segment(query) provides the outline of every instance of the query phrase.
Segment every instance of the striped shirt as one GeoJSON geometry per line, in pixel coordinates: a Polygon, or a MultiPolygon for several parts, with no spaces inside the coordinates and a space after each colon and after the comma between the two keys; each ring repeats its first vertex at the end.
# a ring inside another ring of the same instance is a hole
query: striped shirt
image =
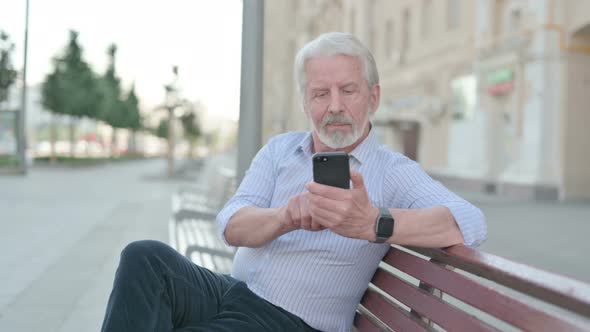
{"type": "MultiPolygon", "coordinates": [[[[327,229],[315,232],[303,230],[292,231],[259,248],[239,248],[235,257],[232,276],[246,283],[252,291],[268,301],[297,315],[313,328],[324,331],[350,331],[356,308],[383,256],[389,248],[389,244],[375,244],[365,240],[346,238],[327,229]]],[[[376,134],[372,131],[350,154],[350,166],[362,174],[372,204],[377,207],[400,208],[422,208],[440,205],[448,207],[456,221],[468,246],[477,246],[486,239],[487,228],[481,211],[428,176],[417,163],[377,142],[376,134]]],[[[230,218],[240,209],[247,206],[254,206],[262,208],[276,208],[286,205],[291,197],[306,191],[304,185],[312,180],[312,137],[310,132],[290,132],[272,138],[257,154],[233,198],[229,200],[217,217],[218,226],[222,236],[230,218]]]]}

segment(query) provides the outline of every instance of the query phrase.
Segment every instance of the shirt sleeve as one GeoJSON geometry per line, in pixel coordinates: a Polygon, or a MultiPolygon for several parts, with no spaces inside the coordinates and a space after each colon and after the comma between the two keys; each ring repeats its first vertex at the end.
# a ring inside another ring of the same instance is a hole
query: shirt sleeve
{"type": "Polygon", "coordinates": [[[444,206],[448,208],[453,216],[463,236],[465,246],[477,247],[487,239],[487,227],[484,215],[481,210],[449,190],[440,183],[431,178],[416,162],[407,159],[400,165],[396,165],[391,168],[393,170],[387,174],[385,184],[391,193],[390,207],[410,209],[417,208],[426,208],[436,206],[444,206]]]}
{"type": "Polygon", "coordinates": [[[239,210],[244,207],[253,206],[264,208],[268,208],[270,205],[275,186],[275,172],[272,143],[272,140],[259,151],[253,160],[235,194],[225,205],[216,218],[219,233],[224,242],[228,244],[224,233],[228,223],[232,216],[239,210]]]}

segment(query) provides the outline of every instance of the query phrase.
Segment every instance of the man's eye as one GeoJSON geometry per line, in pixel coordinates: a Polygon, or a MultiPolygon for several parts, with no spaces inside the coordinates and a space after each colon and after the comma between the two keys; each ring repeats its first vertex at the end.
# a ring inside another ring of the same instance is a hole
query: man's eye
{"type": "Polygon", "coordinates": [[[316,93],[315,97],[323,97],[327,96],[327,92],[318,92],[320,93],[316,93]]]}
{"type": "Polygon", "coordinates": [[[351,90],[343,90],[343,93],[347,95],[349,95],[353,93],[355,91],[351,90]]]}

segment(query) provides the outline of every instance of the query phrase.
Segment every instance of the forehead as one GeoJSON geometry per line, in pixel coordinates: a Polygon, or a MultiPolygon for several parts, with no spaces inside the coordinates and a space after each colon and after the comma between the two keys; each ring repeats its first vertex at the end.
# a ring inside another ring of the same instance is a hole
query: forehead
{"type": "Polygon", "coordinates": [[[313,87],[322,85],[337,84],[359,83],[363,81],[362,65],[359,59],[356,57],[344,55],[335,55],[333,56],[326,56],[316,57],[306,60],[304,68],[308,87],[313,87]]]}

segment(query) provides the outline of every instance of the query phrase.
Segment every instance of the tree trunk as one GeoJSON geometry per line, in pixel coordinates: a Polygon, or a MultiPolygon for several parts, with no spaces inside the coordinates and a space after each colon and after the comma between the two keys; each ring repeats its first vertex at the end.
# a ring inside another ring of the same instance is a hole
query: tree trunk
{"type": "Polygon", "coordinates": [[[195,155],[196,155],[195,151],[196,139],[192,138],[190,138],[189,141],[189,158],[193,160],[196,159],[195,155]]]}
{"type": "Polygon", "coordinates": [[[129,142],[128,143],[129,149],[129,154],[134,155],[138,154],[137,153],[136,138],[136,131],[134,130],[130,130],[129,142]]]}
{"type": "Polygon", "coordinates": [[[117,128],[113,128],[112,136],[111,141],[111,152],[110,156],[113,157],[119,156],[118,155],[118,130],[117,128]]]}
{"type": "Polygon", "coordinates": [[[56,162],[56,153],[55,148],[57,135],[56,128],[56,116],[53,112],[51,116],[50,127],[50,164],[55,164],[56,162]]]}
{"type": "Polygon", "coordinates": [[[71,117],[71,119],[69,128],[70,148],[70,157],[74,158],[75,156],[75,147],[76,143],[75,138],[75,129],[76,119],[73,117],[71,117]]]}

